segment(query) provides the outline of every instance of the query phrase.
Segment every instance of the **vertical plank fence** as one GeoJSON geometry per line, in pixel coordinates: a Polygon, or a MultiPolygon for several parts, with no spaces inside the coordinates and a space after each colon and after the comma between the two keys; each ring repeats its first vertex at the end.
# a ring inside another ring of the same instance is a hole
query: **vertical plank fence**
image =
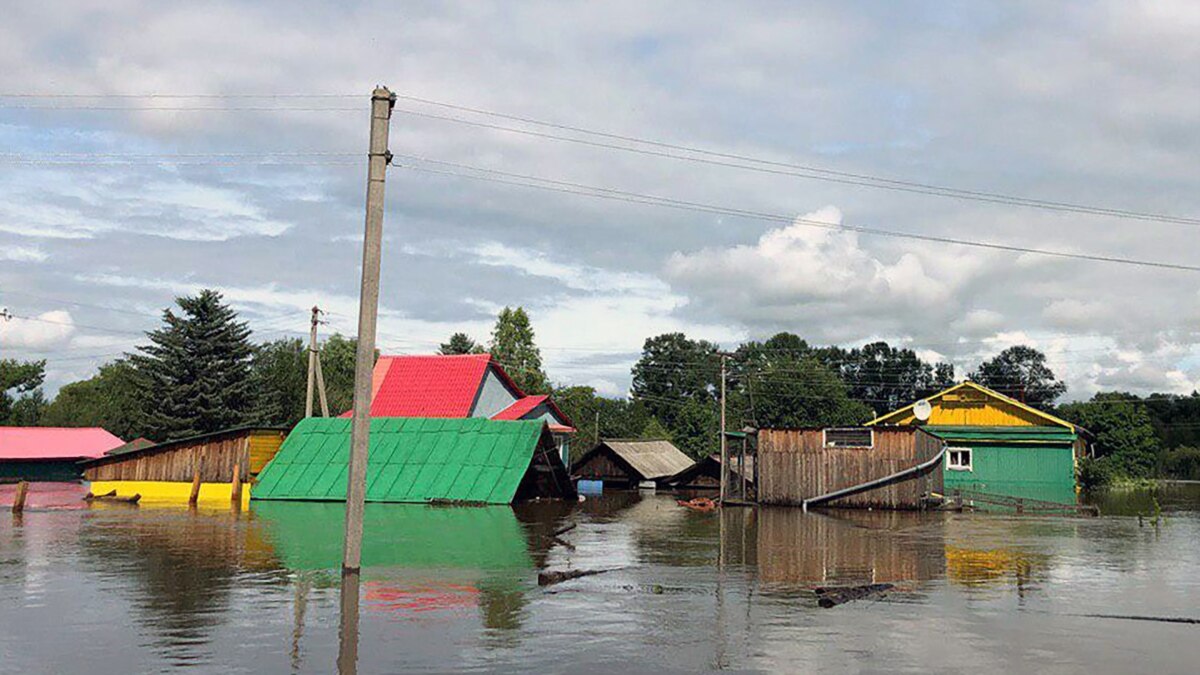
{"type": "MultiPolygon", "coordinates": [[[[878,427],[874,429],[873,447],[826,447],[822,429],[760,429],[758,435],[759,502],[766,504],[800,505],[804,500],[902,471],[934,457],[941,448],[942,441],[915,427],[878,427]]],[[[942,491],[942,472],[939,466],[920,477],[833,501],[829,506],[892,509],[921,509],[923,495],[942,491]]]]}

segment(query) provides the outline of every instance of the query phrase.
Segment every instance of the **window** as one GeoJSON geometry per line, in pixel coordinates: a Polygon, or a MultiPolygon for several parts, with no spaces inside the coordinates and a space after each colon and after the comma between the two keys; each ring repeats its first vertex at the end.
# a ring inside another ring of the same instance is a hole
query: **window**
{"type": "Polygon", "coordinates": [[[873,447],[873,428],[833,428],[824,430],[824,447],[842,447],[869,448],[873,447]]]}
{"type": "Polygon", "coordinates": [[[963,471],[972,471],[972,450],[968,448],[947,448],[947,467],[950,470],[963,471]]]}

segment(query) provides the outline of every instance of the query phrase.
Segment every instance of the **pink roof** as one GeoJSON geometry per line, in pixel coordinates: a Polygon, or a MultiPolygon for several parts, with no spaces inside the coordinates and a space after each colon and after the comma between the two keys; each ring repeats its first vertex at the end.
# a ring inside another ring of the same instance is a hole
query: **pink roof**
{"type": "Polygon", "coordinates": [[[105,452],[124,444],[121,439],[101,428],[19,427],[0,427],[0,460],[31,460],[93,458],[103,456],[105,452]]]}
{"type": "Polygon", "coordinates": [[[520,398],[507,408],[492,416],[492,420],[520,420],[525,415],[541,404],[546,401],[549,397],[545,395],[533,395],[520,398]]]}

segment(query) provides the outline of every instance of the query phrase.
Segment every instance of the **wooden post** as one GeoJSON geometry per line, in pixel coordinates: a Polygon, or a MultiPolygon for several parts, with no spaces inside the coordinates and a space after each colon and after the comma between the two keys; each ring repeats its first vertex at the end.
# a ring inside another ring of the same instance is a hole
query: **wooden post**
{"type": "Polygon", "coordinates": [[[305,418],[312,417],[313,413],[313,398],[315,379],[316,365],[315,367],[316,352],[315,348],[317,337],[317,331],[319,310],[317,306],[312,307],[312,314],[310,334],[310,341],[308,351],[308,362],[307,379],[305,401],[305,418]]]}
{"type": "Polygon", "coordinates": [[[201,487],[201,475],[198,467],[194,472],[194,474],[188,501],[189,506],[193,507],[197,505],[201,487]]]}
{"type": "Polygon", "coordinates": [[[350,445],[342,570],[357,572],[360,568],[369,444],[372,373],[374,365],[379,293],[386,168],[389,162],[388,138],[391,112],[397,97],[385,87],[377,87],[372,94],[368,176],[354,385],[353,410],[350,445]]]}
{"type": "Polygon", "coordinates": [[[315,368],[319,400],[323,417],[329,417],[330,415],[326,390],[322,369],[320,354],[317,352],[315,356],[315,368]]]}
{"type": "Polygon", "coordinates": [[[745,465],[746,459],[746,455],[747,437],[743,436],[741,440],[741,444],[739,460],[739,471],[740,497],[743,501],[747,501],[747,482],[745,465]]]}
{"type": "Polygon", "coordinates": [[[242,485],[240,470],[240,463],[234,463],[231,485],[231,502],[236,503],[239,507],[241,503],[242,485]]]}
{"type": "Polygon", "coordinates": [[[18,483],[16,488],[12,510],[13,514],[19,514],[23,512],[27,496],[28,488],[28,482],[23,480],[18,483]]]}
{"type": "Polygon", "coordinates": [[[313,401],[314,379],[321,406],[322,416],[329,417],[329,410],[319,355],[317,338],[318,326],[321,322],[319,318],[321,311],[318,306],[314,306],[312,310],[309,349],[307,386],[306,388],[305,417],[311,417],[313,413],[313,401]]]}
{"type": "Polygon", "coordinates": [[[721,360],[720,383],[720,454],[721,462],[720,471],[719,492],[720,499],[723,505],[727,496],[727,478],[729,471],[729,460],[726,433],[726,366],[727,356],[723,352],[720,356],[721,360]]]}

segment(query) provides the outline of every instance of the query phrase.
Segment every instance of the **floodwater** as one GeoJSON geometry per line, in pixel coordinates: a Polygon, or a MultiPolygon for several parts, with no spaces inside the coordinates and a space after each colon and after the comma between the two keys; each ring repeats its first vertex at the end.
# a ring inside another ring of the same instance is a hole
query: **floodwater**
{"type": "Polygon", "coordinates": [[[580,504],[530,505],[519,509],[369,505],[357,617],[347,611],[346,640],[339,643],[341,505],[255,502],[248,511],[112,506],[64,510],[39,505],[19,517],[0,516],[0,673],[139,673],[188,668],[203,672],[336,672],[340,647],[361,673],[446,671],[565,672],[691,672],[714,669],[771,672],[1195,673],[1200,662],[1200,623],[1167,622],[1163,618],[1200,619],[1200,485],[1184,485],[1104,497],[1101,519],[1001,515],[729,508],[717,513],[692,513],[665,495],[607,494],[580,504]],[[894,583],[889,595],[821,609],[812,590],[819,586],[894,583]],[[610,569],[542,589],[536,584],[539,570],[610,569]],[[555,542],[549,535],[573,522],[578,526],[555,542]],[[1162,517],[1153,525],[1156,500],[1162,517]]]}

